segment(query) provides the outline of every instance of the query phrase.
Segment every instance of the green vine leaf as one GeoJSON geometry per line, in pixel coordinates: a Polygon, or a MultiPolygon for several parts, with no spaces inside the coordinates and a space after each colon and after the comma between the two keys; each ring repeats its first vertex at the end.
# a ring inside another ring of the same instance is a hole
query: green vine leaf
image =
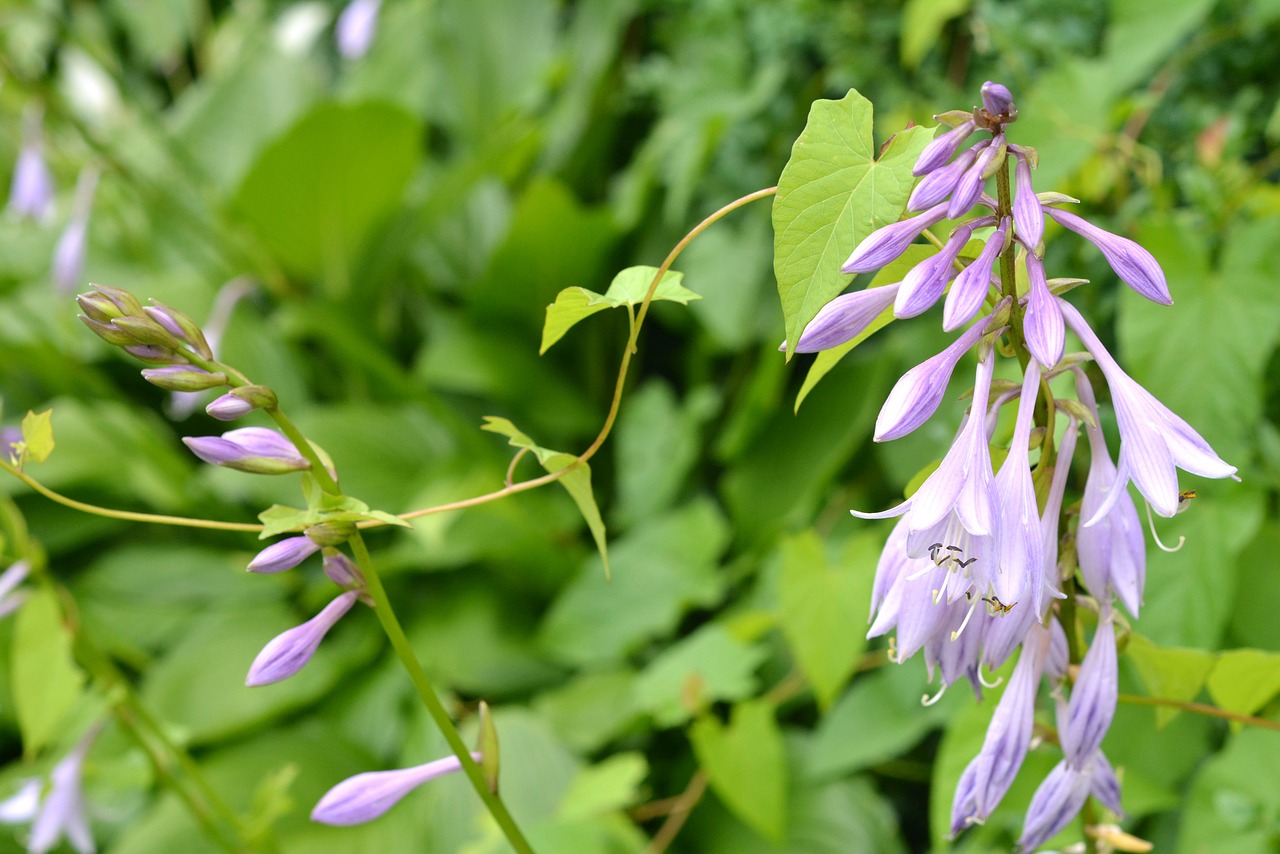
{"type": "Polygon", "coordinates": [[[23,418],[21,426],[24,449],[21,453],[23,461],[30,460],[37,463],[45,461],[50,455],[55,447],[51,421],[52,409],[40,413],[28,412],[23,418]]]}
{"type": "MultiPolygon", "coordinates": [[[[547,307],[539,354],[544,353],[578,322],[602,310],[630,305],[640,305],[659,269],[647,266],[635,266],[619,271],[604,295],[579,287],[566,288],[559,293],[554,303],[547,307]]],[[[653,301],[670,301],[686,304],[702,297],[682,286],[683,273],[667,270],[654,292],[653,301]]]]}
{"type": "Polygon", "coordinates": [[[806,126],[794,145],[791,158],[782,171],[773,208],[775,271],[784,316],[788,359],[792,355],[798,334],[827,302],[839,294],[851,280],[839,268],[862,238],[877,228],[900,219],[915,178],[910,174],[915,160],[933,135],[933,128],[912,127],[895,135],[877,161],[872,133],[873,113],[871,102],[852,89],[841,101],[820,100],[813,103],[806,126]]]}

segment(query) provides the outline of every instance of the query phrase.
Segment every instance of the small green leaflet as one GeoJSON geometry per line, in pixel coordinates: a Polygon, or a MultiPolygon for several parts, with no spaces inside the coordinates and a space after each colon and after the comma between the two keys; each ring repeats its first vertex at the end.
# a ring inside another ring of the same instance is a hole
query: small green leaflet
{"type": "MultiPolygon", "coordinates": [[[[636,266],[622,270],[616,275],[606,293],[602,295],[581,287],[566,288],[559,293],[554,303],[547,307],[540,350],[540,354],[544,353],[578,322],[604,309],[638,305],[643,301],[654,278],[658,272],[658,267],[636,266]]],[[[678,302],[684,304],[702,297],[680,285],[684,274],[669,270],[663,274],[652,299],[678,302]]]]}
{"type": "MultiPolygon", "coordinates": [[[[1254,649],[1239,649],[1212,653],[1201,650],[1158,646],[1143,636],[1135,634],[1130,637],[1126,654],[1135,665],[1150,695],[1182,702],[1192,702],[1205,688],[1217,706],[1227,711],[1245,715],[1255,714],[1280,693],[1280,654],[1254,649]]],[[[1175,707],[1156,707],[1157,726],[1162,727],[1179,712],[1175,707]]]]}
{"type": "MultiPolygon", "coordinates": [[[[610,575],[605,527],[593,494],[590,468],[584,461],[559,479],[559,483],[568,491],[585,519],[601,556],[606,578],[610,575]]],[[[549,450],[539,446],[508,419],[494,416],[485,416],[481,429],[507,436],[511,446],[530,449],[548,472],[554,473],[566,468],[577,461],[577,457],[571,454],[549,450]]]]}
{"type": "Polygon", "coordinates": [[[54,441],[51,420],[52,410],[47,410],[41,413],[28,412],[21,422],[23,450],[19,452],[22,459],[40,463],[47,459],[54,449],[54,441]]]}
{"type": "Polygon", "coordinates": [[[370,509],[364,502],[346,496],[335,508],[314,508],[305,510],[281,505],[273,505],[258,516],[264,527],[258,538],[264,539],[284,533],[301,531],[308,527],[325,522],[345,522],[378,521],[388,525],[411,527],[409,523],[390,513],[370,509]]]}
{"type": "Polygon", "coordinates": [[[846,288],[850,278],[839,269],[859,242],[875,229],[899,220],[915,180],[911,173],[916,158],[933,136],[933,128],[910,128],[895,134],[878,161],[872,135],[872,104],[853,89],[840,101],[820,100],[813,103],[807,123],[780,178],[773,209],[775,268],[790,358],[799,333],[824,305],[846,288]]]}

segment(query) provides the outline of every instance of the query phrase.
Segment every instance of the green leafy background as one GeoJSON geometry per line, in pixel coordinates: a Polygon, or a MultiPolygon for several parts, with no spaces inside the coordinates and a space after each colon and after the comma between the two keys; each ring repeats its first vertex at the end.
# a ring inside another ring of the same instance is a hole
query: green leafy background
{"type": "MultiPolygon", "coordinates": [[[[271,504],[298,506],[297,478],[257,478],[197,465],[178,440],[226,429],[203,414],[165,415],[166,397],[76,322],[74,305],[51,285],[48,264],[82,164],[100,165],[85,275],[207,318],[224,282],[251,282],[221,345],[226,360],[275,390],[300,427],[335,459],[349,494],[390,513],[454,501],[500,488],[516,447],[534,449],[514,475],[534,478],[588,446],[605,418],[632,311],[665,253],[700,219],[735,198],[778,183],[779,195],[733,213],[694,242],[659,288],[610,443],[563,485],[369,535],[412,642],[470,737],[480,699],[497,710],[504,796],[541,851],[641,853],[664,825],[666,800],[707,786],[667,851],[715,854],[1009,850],[1034,787],[1057,757],[1038,747],[990,823],[951,844],[943,835],[954,782],[979,745],[998,690],[978,704],[958,688],[927,709],[923,664],[885,665],[883,642],[863,640],[871,577],[886,525],[852,521],[846,509],[887,507],[952,438],[960,390],[913,436],[881,447],[869,442],[873,417],[897,376],[939,349],[936,316],[890,325],[840,359],[779,354],[820,306],[850,284],[837,268],[865,232],[898,216],[935,112],[972,106],[985,79],[1009,84],[1022,114],[1010,134],[1041,152],[1036,188],[1073,194],[1096,222],[1147,244],[1166,270],[1176,305],[1156,308],[1123,289],[1095,250],[1049,224],[1047,267],[1094,281],[1072,295],[1130,372],[1240,467],[1241,482],[1198,482],[1194,507],[1159,529],[1181,552],[1150,551],[1146,604],[1123,657],[1122,690],[1280,718],[1280,521],[1280,296],[1278,4],[1203,0],[796,2],[792,0],[405,0],[385,3],[369,55],[343,61],[331,45],[338,3],[178,3],[5,3],[0,31],[0,165],[17,158],[24,110],[43,105],[46,150],[59,190],[52,223],[0,216],[0,390],[5,425],[52,408],[53,454],[26,467],[44,483],[86,502],[247,522],[271,504]]],[[[334,592],[314,565],[266,579],[242,571],[260,545],[251,534],[178,531],[78,515],[7,479],[0,486],[75,599],[75,621],[45,592],[0,626],[0,799],[51,767],[102,710],[75,658],[74,629],[92,636],[235,808],[265,816],[270,840],[283,852],[504,851],[464,779],[436,780],[377,823],[343,830],[310,824],[309,808],[329,786],[356,772],[421,763],[445,752],[366,608],[345,618],[300,676],[269,688],[245,689],[244,672],[265,640],[314,614],[334,592]]],[[[1105,748],[1124,775],[1127,828],[1166,851],[1271,852],[1280,838],[1280,734],[1168,709],[1122,704],[1105,748]]],[[[95,837],[115,854],[217,851],[124,734],[108,727],[85,766],[95,837]]],[[[22,829],[0,829],[0,853],[22,850],[22,829]]],[[[3,552],[20,549],[9,524],[3,552]]]]}

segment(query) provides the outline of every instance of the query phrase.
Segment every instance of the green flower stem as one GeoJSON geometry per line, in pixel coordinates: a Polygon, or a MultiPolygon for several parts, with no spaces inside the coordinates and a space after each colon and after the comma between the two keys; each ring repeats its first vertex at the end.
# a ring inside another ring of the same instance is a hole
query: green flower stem
{"type": "MultiPolygon", "coordinates": [[[[1023,313],[1017,302],[1016,264],[1015,260],[1017,243],[1011,240],[1000,256],[1002,295],[1012,297],[1014,301],[1011,308],[1009,336],[1024,371],[1029,363],[1030,355],[1026,347],[1023,329],[1023,313]]],[[[998,206],[995,214],[998,220],[1012,215],[1012,199],[1010,186],[1008,157],[1005,162],[996,172],[998,206]]]]}
{"type": "Polygon", "coordinates": [[[56,503],[87,514],[127,521],[166,525],[232,531],[261,532],[263,525],[254,523],[239,523],[127,511],[101,507],[76,500],[60,494],[49,488],[5,460],[0,459],[0,470],[6,471],[41,495],[56,503]]]}
{"type": "Polygon", "coordinates": [[[418,693],[432,718],[460,762],[464,773],[515,851],[521,854],[533,854],[533,850],[500,797],[490,790],[482,770],[472,757],[470,751],[434,690],[394,612],[361,535],[357,533],[349,541],[358,564],[365,577],[368,592],[374,603],[374,610],[392,646],[411,678],[418,693]]]}
{"type": "Polygon", "coordinates": [[[276,406],[264,410],[280,428],[300,452],[311,464],[310,472],[322,490],[331,495],[338,496],[342,495],[340,487],[308,440],[284,413],[276,406]]]}

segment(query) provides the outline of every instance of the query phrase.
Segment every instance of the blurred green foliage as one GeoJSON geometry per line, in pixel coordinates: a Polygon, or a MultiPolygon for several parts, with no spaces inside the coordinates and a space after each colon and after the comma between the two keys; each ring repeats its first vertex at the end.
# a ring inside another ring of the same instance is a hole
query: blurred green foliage
{"type": "MultiPolygon", "coordinates": [[[[85,275],[207,318],[228,280],[252,281],[221,342],[223,359],[277,390],[285,409],[338,463],[347,492],[391,513],[463,499],[500,488],[514,449],[479,428],[483,415],[508,419],[541,447],[579,454],[603,423],[627,330],[623,311],[583,320],[540,357],[545,310],[566,287],[604,293],[620,268],[656,264],[696,221],[734,198],[776,184],[813,101],[857,90],[876,106],[871,152],[908,124],[972,102],[987,78],[1009,85],[1022,112],[1013,137],[1040,150],[1037,188],[1074,194],[1099,221],[1148,245],[1166,269],[1176,305],[1162,311],[1122,293],[1102,259],[1080,241],[1049,239],[1048,267],[1096,282],[1073,295],[1134,375],[1240,467],[1243,483],[1201,483],[1194,510],[1161,527],[1189,541],[1177,555],[1152,550],[1147,597],[1122,690],[1222,703],[1275,719],[1280,597],[1275,509],[1280,482],[1280,264],[1278,3],[1178,0],[825,2],[821,0],[411,0],[385,3],[369,54],[345,61],[332,48],[333,2],[0,2],[0,164],[17,158],[23,113],[38,104],[59,199],[51,225],[0,216],[0,381],[6,424],[51,406],[57,450],[30,472],[54,489],[103,505],[247,522],[273,502],[297,504],[296,483],[198,467],[178,439],[225,429],[202,414],[165,417],[166,397],[75,322],[75,306],[50,284],[49,261],[82,165],[100,166],[85,275]],[[1251,691],[1223,691],[1209,671],[1187,684],[1182,660],[1240,646],[1262,650],[1232,660],[1251,691]]],[[[950,415],[887,447],[870,444],[871,420],[896,376],[938,349],[925,324],[898,323],[834,367],[793,414],[809,356],[784,365],[768,201],[739,210],[697,240],[676,266],[699,302],[653,305],[615,433],[589,473],[609,541],[610,579],[570,495],[547,488],[369,536],[416,650],[466,726],[482,698],[498,708],[504,796],[541,851],[640,852],[680,805],[663,800],[710,785],[667,850],[707,854],[938,849],[956,777],[979,745],[994,703],[953,695],[925,710],[922,666],[889,667],[865,645],[863,616],[883,526],[850,521],[846,509],[885,507],[950,441],[950,415]]],[[[252,536],[151,528],[79,515],[0,480],[75,598],[81,621],[235,808],[277,818],[271,834],[282,852],[504,851],[463,779],[436,780],[382,820],[350,830],[313,826],[305,816],[323,790],[354,772],[421,763],[445,751],[363,608],[342,622],[303,674],[276,687],[245,689],[242,676],[263,641],[314,613],[333,591],[312,565],[271,579],[245,576],[252,536]]],[[[1170,851],[1271,851],[1280,837],[1279,735],[1123,705],[1105,748],[1123,774],[1131,829],[1170,851]]],[[[89,712],[66,708],[81,678],[41,598],[1,627],[0,798],[75,742],[89,712]]],[[[86,769],[102,849],[127,854],[215,850],[125,737],[109,730],[86,769]]],[[[1000,811],[954,846],[963,852],[1007,849],[1052,754],[1035,750],[1000,811]]]]}

